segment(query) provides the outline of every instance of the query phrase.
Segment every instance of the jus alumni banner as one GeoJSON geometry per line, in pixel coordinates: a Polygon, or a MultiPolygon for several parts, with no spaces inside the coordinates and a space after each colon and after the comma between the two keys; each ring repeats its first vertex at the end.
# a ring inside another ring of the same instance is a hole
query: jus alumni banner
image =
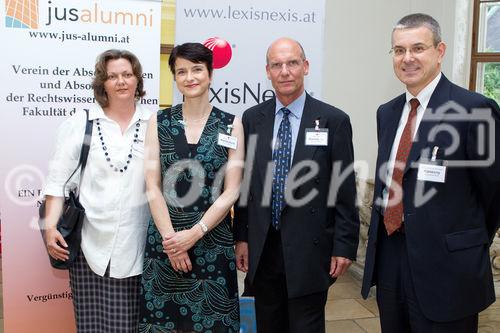
{"type": "Polygon", "coordinates": [[[2,47],[0,94],[1,99],[0,130],[2,134],[0,174],[0,215],[2,227],[2,256],[4,319],[5,333],[70,333],[75,331],[67,272],[51,270],[36,221],[41,190],[54,143],[55,130],[60,123],[75,112],[94,103],[91,81],[97,55],[110,48],[127,49],[136,54],[143,65],[146,95],[141,102],[153,110],[158,108],[161,2],[157,1],[105,0],[84,1],[44,0],[0,0],[0,43],[2,47]]]}
{"type": "MultiPolygon", "coordinates": [[[[303,46],[310,63],[310,72],[306,79],[306,90],[317,98],[321,98],[322,80],[324,14],[325,0],[306,1],[298,0],[283,1],[249,0],[232,1],[228,0],[209,1],[197,0],[183,0],[176,3],[176,44],[187,42],[201,42],[213,50],[215,68],[210,97],[212,103],[223,110],[239,115],[247,108],[273,97],[274,93],[265,73],[265,54],[270,43],[279,37],[286,36],[298,40],[303,46]]],[[[182,97],[174,86],[174,104],[181,101],[182,97]]]]}

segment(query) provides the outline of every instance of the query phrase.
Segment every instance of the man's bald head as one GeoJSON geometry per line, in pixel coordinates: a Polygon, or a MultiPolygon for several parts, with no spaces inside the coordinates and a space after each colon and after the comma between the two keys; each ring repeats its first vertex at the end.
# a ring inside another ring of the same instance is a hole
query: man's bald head
{"type": "Polygon", "coordinates": [[[276,40],[268,48],[266,56],[266,67],[267,77],[271,82],[276,94],[276,96],[283,105],[288,105],[300,96],[304,91],[304,77],[309,73],[309,63],[305,56],[304,51],[300,43],[293,39],[284,37],[276,40]]]}
{"type": "Polygon", "coordinates": [[[282,37],[271,43],[271,44],[268,48],[266,54],[266,63],[269,64],[269,55],[272,50],[276,48],[281,47],[285,45],[292,47],[298,47],[300,50],[301,55],[301,59],[304,60],[306,59],[305,52],[301,44],[297,41],[291,38],[286,37],[282,37]]]}

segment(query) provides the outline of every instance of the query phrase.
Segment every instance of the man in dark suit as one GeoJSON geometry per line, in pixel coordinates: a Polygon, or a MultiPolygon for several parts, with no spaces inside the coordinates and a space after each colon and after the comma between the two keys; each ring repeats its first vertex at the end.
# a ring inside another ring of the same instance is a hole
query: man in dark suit
{"type": "Polygon", "coordinates": [[[304,91],[304,76],[308,74],[309,65],[301,45],[297,41],[287,38],[281,38],[271,44],[267,52],[266,70],[277,97],[249,109],[242,115],[247,152],[247,162],[239,204],[236,208],[234,222],[236,245],[237,268],[247,273],[247,278],[255,297],[257,328],[259,333],[272,332],[325,332],[325,307],[328,289],[335,279],[344,273],[356,256],[358,242],[359,220],[355,204],[356,196],[353,157],[352,135],[349,117],[340,110],[313,98],[304,91]]]}
{"type": "Polygon", "coordinates": [[[495,299],[488,249],[500,222],[497,208],[500,197],[500,167],[499,158],[500,112],[496,102],[479,94],[463,89],[452,83],[441,73],[441,64],[447,47],[441,40],[439,24],[430,16],[423,14],[412,14],[401,19],[392,32],[393,67],[396,75],[406,86],[406,92],[380,107],[377,112],[378,152],[374,198],[362,291],[362,295],[366,298],[372,285],[377,285],[377,300],[383,332],[476,332],[478,324],[478,312],[489,306],[495,299]]]}

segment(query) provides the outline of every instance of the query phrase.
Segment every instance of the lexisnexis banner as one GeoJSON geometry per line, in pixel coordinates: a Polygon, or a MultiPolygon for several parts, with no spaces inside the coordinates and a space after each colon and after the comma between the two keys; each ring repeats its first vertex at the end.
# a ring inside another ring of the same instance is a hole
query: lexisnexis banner
{"type": "MultiPolygon", "coordinates": [[[[222,0],[214,1],[192,0],[184,0],[176,2],[176,44],[187,42],[201,42],[214,51],[214,79],[210,90],[210,99],[212,103],[223,110],[239,115],[247,108],[273,97],[274,92],[265,72],[265,54],[270,43],[280,37],[286,36],[298,40],[303,46],[310,64],[310,72],[306,79],[306,90],[317,98],[321,98],[324,24],[325,0],[302,1],[296,0],[277,2],[261,0],[244,0],[238,1],[222,0]]],[[[182,97],[174,86],[174,104],[182,101],[182,97]]]]}
{"type": "Polygon", "coordinates": [[[2,136],[0,174],[0,213],[2,228],[2,245],[4,320],[6,333],[70,333],[75,331],[73,318],[72,297],[68,282],[67,272],[51,270],[36,222],[40,193],[53,149],[56,128],[65,119],[77,111],[87,107],[95,102],[91,85],[96,57],[103,51],[111,48],[126,49],[137,55],[143,66],[146,95],[140,102],[155,111],[158,107],[159,97],[161,2],[138,0],[82,0],[76,1],[54,0],[0,0],[0,41],[2,48],[0,95],[1,100],[0,129],[2,136]]]}

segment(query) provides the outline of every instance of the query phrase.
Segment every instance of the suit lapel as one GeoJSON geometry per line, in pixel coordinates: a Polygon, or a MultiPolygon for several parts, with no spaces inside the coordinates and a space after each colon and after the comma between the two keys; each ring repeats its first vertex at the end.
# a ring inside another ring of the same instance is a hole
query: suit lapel
{"type": "MultiPolygon", "coordinates": [[[[375,198],[380,199],[383,197],[382,191],[385,187],[387,174],[387,166],[399,123],[406,100],[405,94],[398,97],[392,104],[386,108],[379,111],[378,117],[379,135],[377,164],[375,178],[376,179],[374,191],[375,198]]],[[[373,208],[380,212],[382,210],[380,205],[374,204],[373,208]]]]}
{"type": "MultiPolygon", "coordinates": [[[[447,110],[436,114],[436,110],[443,105],[450,99],[448,86],[449,87],[450,82],[443,74],[432,95],[419,127],[409,155],[405,169],[405,173],[409,170],[412,165],[419,160],[424,149],[428,148],[429,152],[425,154],[430,154],[431,147],[427,147],[429,144],[429,134],[433,127],[437,126],[442,120],[447,110]]],[[[429,158],[432,156],[422,156],[425,158],[429,158]]]]}
{"type": "Polygon", "coordinates": [[[275,111],[276,105],[275,101],[269,104],[264,108],[260,110],[260,119],[256,126],[257,126],[257,143],[256,152],[259,152],[256,155],[256,165],[259,171],[260,178],[263,182],[265,179],[268,162],[272,161],[272,149],[273,133],[275,117],[275,111]]]}
{"type": "Polygon", "coordinates": [[[312,159],[317,148],[317,146],[305,146],[305,133],[307,128],[314,128],[315,120],[320,118],[320,127],[325,129],[326,125],[326,119],[321,121],[319,109],[314,108],[314,103],[311,97],[306,93],[306,98],[299,128],[297,135],[297,139],[293,156],[293,160],[291,164],[291,169],[298,163],[305,160],[312,160],[312,159]]]}
{"type": "MultiPolygon", "coordinates": [[[[394,142],[396,134],[406,99],[405,95],[403,94],[392,104],[392,109],[385,113],[385,119],[380,119],[380,124],[385,127],[382,134],[379,145],[379,156],[381,165],[378,166],[377,170],[385,163],[389,162],[390,155],[394,142]]],[[[385,178],[386,174],[384,172],[382,180],[385,184],[386,179],[385,178]]]]}

